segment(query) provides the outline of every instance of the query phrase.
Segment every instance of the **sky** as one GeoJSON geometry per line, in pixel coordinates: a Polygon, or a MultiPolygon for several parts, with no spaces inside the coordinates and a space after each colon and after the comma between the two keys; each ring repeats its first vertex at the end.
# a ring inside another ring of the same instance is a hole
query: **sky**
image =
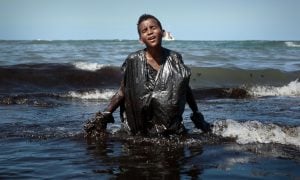
{"type": "Polygon", "coordinates": [[[0,40],[32,40],[36,39],[51,40],[75,40],[98,39],[138,39],[136,24],[139,16],[145,13],[155,15],[161,22],[165,30],[171,32],[176,39],[181,40],[300,40],[300,0],[184,0],[186,1],[178,0],[0,0],[0,40]]]}

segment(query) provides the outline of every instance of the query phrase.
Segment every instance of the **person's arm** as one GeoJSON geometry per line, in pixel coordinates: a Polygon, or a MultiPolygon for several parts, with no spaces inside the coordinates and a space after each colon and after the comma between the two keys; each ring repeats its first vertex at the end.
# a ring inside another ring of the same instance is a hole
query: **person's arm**
{"type": "Polygon", "coordinates": [[[123,74],[123,77],[121,82],[120,87],[117,92],[111,99],[109,105],[105,108],[105,112],[109,112],[111,114],[123,103],[125,96],[125,91],[126,71],[128,58],[127,58],[122,65],[121,70],[123,74]]]}
{"type": "Polygon", "coordinates": [[[122,80],[119,90],[116,93],[111,99],[109,104],[105,110],[105,112],[109,112],[112,113],[120,106],[124,99],[124,80],[122,80]]]}
{"type": "Polygon", "coordinates": [[[187,97],[187,102],[189,106],[194,113],[199,111],[198,110],[197,104],[194,97],[192,90],[190,86],[188,86],[187,90],[186,99],[187,97]]]}
{"type": "Polygon", "coordinates": [[[187,97],[187,102],[193,113],[191,115],[191,119],[195,125],[196,127],[196,128],[200,129],[204,132],[208,132],[212,131],[211,129],[211,125],[205,121],[203,114],[200,112],[199,112],[196,101],[195,100],[193,93],[190,87],[191,86],[188,86],[187,90],[186,99],[187,97]]]}

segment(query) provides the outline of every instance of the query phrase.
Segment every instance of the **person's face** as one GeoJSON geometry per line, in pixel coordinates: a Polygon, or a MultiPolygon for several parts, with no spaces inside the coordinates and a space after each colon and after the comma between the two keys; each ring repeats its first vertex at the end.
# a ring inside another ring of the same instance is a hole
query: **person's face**
{"type": "Polygon", "coordinates": [[[162,29],[159,26],[156,20],[151,18],[140,23],[139,27],[140,33],[140,41],[144,43],[147,47],[154,47],[161,46],[161,44],[163,33],[162,29]]]}

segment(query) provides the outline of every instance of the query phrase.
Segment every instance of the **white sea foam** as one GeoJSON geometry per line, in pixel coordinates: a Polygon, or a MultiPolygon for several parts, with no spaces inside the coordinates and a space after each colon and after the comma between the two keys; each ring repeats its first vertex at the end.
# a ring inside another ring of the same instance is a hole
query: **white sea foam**
{"type": "Polygon", "coordinates": [[[288,41],[284,43],[289,47],[300,47],[300,44],[296,44],[295,42],[288,41]]]}
{"type": "Polygon", "coordinates": [[[300,96],[300,83],[297,78],[297,80],[291,82],[287,85],[281,87],[267,86],[259,86],[253,87],[249,89],[249,93],[256,97],[267,96],[300,96]]]}
{"type": "Polygon", "coordinates": [[[64,95],[61,96],[71,98],[88,99],[96,99],[107,100],[111,99],[111,98],[116,92],[116,90],[112,90],[106,89],[108,90],[99,91],[101,90],[96,90],[92,91],[84,92],[71,91],[64,95]]]}
{"type": "Polygon", "coordinates": [[[89,62],[76,62],[72,64],[74,65],[74,66],[79,69],[91,71],[95,71],[107,66],[110,66],[106,64],[91,63],[89,62]]]}
{"type": "Polygon", "coordinates": [[[219,135],[223,137],[227,137],[236,138],[237,143],[243,144],[254,143],[276,143],[290,145],[294,145],[300,147],[300,126],[296,127],[282,127],[278,125],[272,124],[264,124],[260,122],[256,121],[238,122],[237,121],[228,119],[223,121],[218,121],[214,123],[213,134],[219,135]]]}

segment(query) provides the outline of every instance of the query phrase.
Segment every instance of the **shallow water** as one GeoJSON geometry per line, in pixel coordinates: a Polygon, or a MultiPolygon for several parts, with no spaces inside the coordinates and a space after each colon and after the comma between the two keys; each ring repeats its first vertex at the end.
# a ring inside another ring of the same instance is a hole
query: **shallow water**
{"type": "Polygon", "coordinates": [[[54,179],[76,178],[74,179],[98,178],[102,179],[113,178],[120,178],[129,179],[133,178],[168,179],[213,178],[231,178],[286,179],[293,179],[299,178],[299,149],[286,149],[278,145],[269,144],[253,145],[239,145],[234,143],[230,143],[210,145],[202,145],[199,143],[192,145],[187,144],[181,145],[168,144],[163,146],[150,142],[135,142],[131,140],[126,141],[110,138],[96,144],[89,144],[81,138],[77,137],[71,138],[54,138],[41,140],[24,138],[15,138],[1,139],[1,144],[7,147],[2,149],[0,173],[2,178],[35,179],[47,178],[54,179]]]}
{"type": "Polygon", "coordinates": [[[188,136],[178,137],[148,137],[130,136],[122,132],[118,110],[113,114],[117,123],[108,125],[108,133],[97,141],[90,141],[84,138],[83,126],[88,119],[94,116],[97,111],[103,110],[118,87],[121,76],[119,68],[128,54],[143,47],[135,41],[103,41],[0,41],[0,179],[112,179],[116,178],[135,179],[239,179],[300,179],[300,85],[299,80],[300,50],[298,41],[283,42],[253,41],[228,42],[218,41],[183,41],[165,42],[165,46],[182,53],[185,61],[192,69],[191,83],[199,108],[207,121],[214,124],[213,133],[205,135],[194,127],[190,120],[191,109],[187,106],[183,115],[185,125],[189,130],[188,136]]]}
{"type": "MultiPolygon", "coordinates": [[[[168,179],[211,178],[256,178],[260,179],[287,178],[300,178],[299,170],[300,152],[299,146],[291,144],[286,140],[276,144],[276,139],[269,138],[269,143],[261,143],[257,138],[246,134],[250,132],[238,131],[243,125],[242,123],[255,119],[270,125],[267,119],[272,112],[278,117],[271,121],[280,123],[290,127],[299,126],[299,112],[296,108],[293,113],[277,113],[270,110],[263,111],[255,108],[257,103],[262,107],[261,99],[239,100],[235,99],[219,100],[204,100],[197,104],[203,111],[206,118],[209,122],[215,123],[214,134],[203,135],[200,130],[195,130],[189,119],[190,111],[187,106],[184,116],[184,124],[190,129],[187,137],[173,137],[169,138],[157,137],[150,138],[142,137],[136,137],[125,134],[120,131],[120,124],[117,111],[115,115],[116,123],[108,125],[108,134],[97,142],[84,139],[82,126],[87,119],[93,116],[97,110],[105,107],[105,102],[71,99],[67,99],[52,107],[39,107],[32,105],[16,105],[0,106],[4,116],[5,121],[1,121],[0,158],[0,178],[32,179],[49,178],[53,179],[72,178],[78,179],[85,178],[98,178],[102,179],[113,178],[142,178],[159,179],[164,178],[168,179]],[[233,134],[228,137],[224,130],[217,129],[222,127],[233,134]],[[224,121],[226,117],[235,121],[224,121]],[[237,129],[229,125],[235,125],[238,124],[237,129]],[[282,120],[283,115],[289,122],[282,120]],[[244,142],[250,138],[253,142],[244,142]],[[222,126],[216,123],[225,122],[222,126]],[[236,136],[242,139],[237,142],[236,136]]],[[[271,103],[275,106],[265,105],[269,107],[286,108],[284,103],[279,104],[271,103]]],[[[264,129],[263,125],[253,126],[255,132],[264,129]]],[[[270,131],[261,136],[267,139],[275,132],[270,131]]],[[[288,138],[289,133],[283,134],[288,138]]]]}

